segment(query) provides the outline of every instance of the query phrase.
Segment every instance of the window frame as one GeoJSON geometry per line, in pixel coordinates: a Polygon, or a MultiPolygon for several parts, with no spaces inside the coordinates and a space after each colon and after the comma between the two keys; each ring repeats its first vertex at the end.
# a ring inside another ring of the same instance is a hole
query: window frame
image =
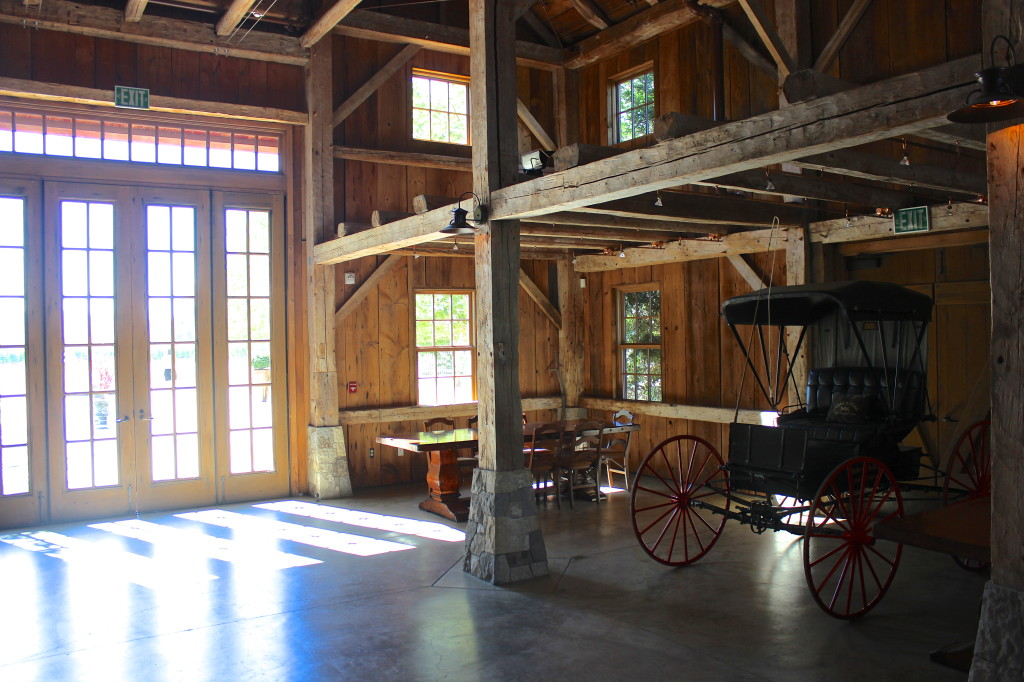
{"type": "Polygon", "coordinates": [[[616,337],[616,356],[618,395],[624,400],[640,400],[635,395],[631,397],[627,393],[627,375],[637,376],[658,377],[660,381],[660,396],[656,399],[650,398],[643,402],[664,402],[665,388],[665,355],[663,346],[664,342],[664,313],[661,304],[663,300],[660,282],[650,282],[616,287],[615,303],[616,337]],[[647,291],[657,292],[659,298],[658,343],[630,343],[626,341],[626,317],[625,302],[627,294],[647,291]],[[643,349],[658,350],[661,358],[661,365],[659,374],[627,372],[626,351],[643,349]]]}
{"type": "Polygon", "coordinates": [[[409,131],[410,139],[416,142],[455,145],[462,147],[472,147],[472,133],[470,124],[472,112],[470,92],[470,80],[468,76],[413,67],[410,72],[409,81],[409,131]],[[422,78],[432,81],[439,81],[451,84],[462,85],[466,87],[466,109],[465,113],[466,125],[466,142],[452,141],[450,133],[447,140],[436,140],[431,137],[419,138],[415,136],[415,111],[421,111],[445,113],[449,115],[463,115],[455,112],[419,108],[414,105],[414,82],[415,78],[422,78]]]}
{"type": "Polygon", "coordinates": [[[610,144],[619,144],[632,142],[645,136],[653,134],[653,122],[658,114],[657,71],[654,61],[649,61],[625,71],[617,74],[609,78],[608,97],[608,138],[610,144]],[[621,136],[618,122],[620,113],[618,93],[620,85],[647,74],[651,73],[653,93],[653,110],[651,120],[651,128],[649,132],[624,139],[621,136]]]}
{"type": "MultiPolygon", "coordinates": [[[[470,376],[471,386],[471,397],[469,403],[477,400],[477,362],[475,316],[475,289],[467,288],[435,288],[425,287],[413,289],[410,320],[412,348],[411,360],[415,395],[415,405],[420,406],[436,406],[458,404],[464,404],[459,402],[449,403],[436,402],[426,403],[421,401],[420,390],[419,361],[420,352],[469,351],[471,364],[470,376]],[[468,295],[469,345],[429,346],[419,346],[417,341],[416,324],[419,320],[417,316],[417,297],[421,295],[438,295],[468,295]]],[[[435,372],[434,381],[438,379],[435,372]]]]}

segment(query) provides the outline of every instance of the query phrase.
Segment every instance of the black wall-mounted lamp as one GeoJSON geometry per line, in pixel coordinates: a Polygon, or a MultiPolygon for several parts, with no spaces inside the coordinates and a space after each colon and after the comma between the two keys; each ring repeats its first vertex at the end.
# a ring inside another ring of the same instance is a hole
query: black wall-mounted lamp
{"type": "Polygon", "coordinates": [[[481,223],[486,222],[487,216],[486,208],[480,202],[478,197],[472,192],[464,192],[459,199],[459,204],[452,211],[452,218],[448,226],[447,226],[440,231],[445,234],[471,234],[475,232],[476,228],[468,223],[481,223]],[[466,210],[461,207],[461,200],[467,196],[473,197],[475,204],[472,215],[466,210]]]}
{"type": "Polygon", "coordinates": [[[1004,121],[1024,116],[1024,65],[1017,64],[1011,43],[1006,36],[998,35],[993,40],[990,46],[990,60],[994,65],[996,44],[1000,39],[1007,44],[1008,65],[1002,67],[992,66],[977,73],[976,77],[980,87],[969,94],[964,106],[948,115],[948,120],[958,123],[986,123],[1004,121]]]}

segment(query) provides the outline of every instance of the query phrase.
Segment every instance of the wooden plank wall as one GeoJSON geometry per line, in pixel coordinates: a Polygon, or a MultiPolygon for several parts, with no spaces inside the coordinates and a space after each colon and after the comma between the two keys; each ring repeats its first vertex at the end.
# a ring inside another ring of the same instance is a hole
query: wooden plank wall
{"type": "MultiPolygon", "coordinates": [[[[659,282],[663,293],[664,401],[735,408],[744,366],[733,337],[718,316],[722,300],[750,290],[727,261],[718,260],[588,274],[586,291],[587,349],[585,394],[614,399],[619,391],[615,346],[615,288],[626,283],[659,282]]],[[[943,458],[973,408],[966,405],[975,377],[984,371],[988,344],[988,305],[979,301],[979,287],[987,287],[987,248],[983,246],[885,255],[878,270],[845,271],[850,260],[824,253],[830,279],[884,279],[925,289],[939,301],[931,337],[931,393],[938,416],[961,420],[929,425],[926,435],[943,458]]],[[[980,10],[972,0],[885,2],[875,1],[827,72],[855,83],[871,82],[980,51],[980,10]]],[[[711,118],[712,69],[709,28],[700,22],[580,70],[581,143],[608,145],[608,88],[612,77],[649,61],[655,64],[658,112],[676,111],[711,118]]],[[[731,121],[777,108],[776,84],[725,43],[726,115],[731,121]]],[[[644,416],[633,456],[640,458],[665,437],[682,433],[696,434],[725,449],[725,426],[644,416]]],[[[824,0],[810,3],[814,56],[820,52],[851,4],[851,0],[824,0]]],[[[756,270],[778,283],[785,282],[784,255],[772,259],[770,253],[755,256],[756,270]]],[[[911,163],[948,162],[948,153],[940,156],[928,144],[909,142],[911,163]]],[[[749,375],[738,404],[757,409],[765,405],[749,375]]],[[[984,173],[984,156],[965,152],[956,163],[966,170],[984,173]]],[[[903,151],[900,141],[873,144],[872,151],[898,158],[903,151]]],[[[743,15],[735,5],[727,12],[735,26],[745,26],[743,15]]],[[[642,139],[618,145],[624,147],[646,146],[654,140],[642,139]]],[[[772,14],[774,2],[765,0],[766,11],[772,14]]],[[[808,220],[835,216],[817,216],[809,210],[808,220]]]]}
{"type": "Polygon", "coordinates": [[[0,27],[0,76],[40,81],[65,85],[111,90],[117,85],[148,88],[153,95],[276,108],[297,111],[305,110],[301,67],[105,39],[66,33],[32,29],[3,23],[0,27]]]}
{"type": "MultiPolygon", "coordinates": [[[[474,288],[473,260],[469,257],[406,257],[336,329],[341,409],[409,406],[416,402],[410,311],[413,291],[422,288],[474,288]],[[347,392],[348,382],[357,382],[357,393],[347,392]]],[[[412,140],[409,107],[411,67],[468,76],[470,62],[463,56],[421,51],[335,130],[335,143],[354,147],[470,157],[470,147],[412,140]]],[[[337,220],[368,223],[375,208],[412,212],[412,199],[420,193],[454,197],[472,189],[470,173],[340,160],[335,164],[337,220]]],[[[346,426],[350,474],[355,488],[423,480],[425,469],[423,458],[375,443],[377,435],[420,430],[421,421],[346,426]]],[[[558,334],[554,326],[525,294],[520,295],[520,372],[523,397],[558,395],[557,377],[550,369],[555,366],[558,334]]],[[[357,89],[402,48],[351,38],[335,38],[336,101],[357,89]],[[352,53],[365,57],[357,60],[346,57],[352,53]]],[[[549,133],[553,131],[554,116],[551,74],[519,69],[519,95],[549,133]]],[[[355,272],[357,284],[363,282],[385,257],[362,259],[335,267],[339,307],[357,287],[344,284],[344,273],[355,272]]],[[[547,261],[524,261],[523,268],[544,292],[549,292],[553,278],[547,261]]],[[[547,420],[554,416],[549,410],[528,415],[531,420],[547,420]]]]}

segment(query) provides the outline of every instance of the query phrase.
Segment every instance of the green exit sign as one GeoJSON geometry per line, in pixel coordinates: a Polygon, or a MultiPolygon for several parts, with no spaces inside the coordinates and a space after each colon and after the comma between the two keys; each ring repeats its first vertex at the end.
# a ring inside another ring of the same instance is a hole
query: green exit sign
{"type": "Polygon", "coordinates": [[[929,213],[927,205],[896,210],[893,215],[894,231],[897,234],[920,232],[924,232],[930,230],[929,213]]]}
{"type": "Polygon", "coordinates": [[[142,109],[149,109],[149,89],[121,86],[115,86],[115,93],[114,100],[115,106],[123,108],[142,109]]]}

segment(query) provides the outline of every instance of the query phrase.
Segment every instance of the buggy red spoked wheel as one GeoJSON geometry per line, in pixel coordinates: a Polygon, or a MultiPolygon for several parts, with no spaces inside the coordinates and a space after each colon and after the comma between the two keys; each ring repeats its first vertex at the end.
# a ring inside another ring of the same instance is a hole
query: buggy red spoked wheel
{"type": "Polygon", "coordinates": [[[873,527],[885,519],[903,517],[902,499],[894,477],[887,467],[875,458],[857,457],[843,463],[834,469],[822,485],[813,501],[804,536],[804,560],[805,576],[813,597],[820,607],[835,618],[852,619],[865,614],[881,600],[893,580],[902,551],[901,543],[875,542],[873,527]]]}
{"type": "Polygon", "coordinates": [[[721,493],[728,493],[728,484],[722,458],[711,444],[695,436],[682,435],[666,439],[648,454],[637,471],[631,491],[631,510],[634,532],[643,549],[655,560],[668,565],[677,566],[692,563],[708,552],[721,534],[726,518],[694,504],[714,500],[716,507],[728,509],[728,498],[715,498],[721,493]]]}
{"type": "MultiPolygon", "coordinates": [[[[982,420],[968,427],[958,440],[954,448],[946,471],[943,492],[943,504],[949,504],[957,501],[965,495],[968,500],[991,495],[991,468],[989,444],[990,421],[982,420]]],[[[953,560],[964,569],[971,571],[982,571],[988,567],[990,563],[961,557],[953,555],[953,560]]]]}

